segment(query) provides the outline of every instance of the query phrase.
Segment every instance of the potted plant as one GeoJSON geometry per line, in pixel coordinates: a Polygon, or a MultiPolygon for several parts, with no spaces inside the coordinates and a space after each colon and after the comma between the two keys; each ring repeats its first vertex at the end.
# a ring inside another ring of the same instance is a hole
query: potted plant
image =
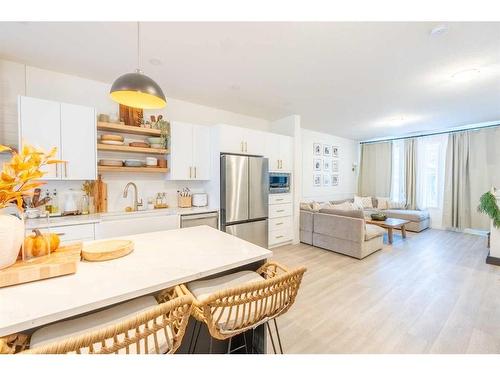
{"type": "Polygon", "coordinates": [[[0,145],[0,152],[10,151],[12,154],[10,161],[4,163],[0,176],[0,269],[6,268],[15,263],[24,238],[24,223],[22,219],[23,205],[24,198],[32,195],[34,189],[44,184],[44,183],[38,180],[45,174],[41,169],[44,165],[59,163],[62,161],[54,159],[56,148],[47,153],[26,144],[19,154],[6,146],[0,145]],[[9,214],[2,214],[3,210],[11,206],[16,206],[19,211],[19,217],[9,214]]]}
{"type": "Polygon", "coordinates": [[[497,200],[495,195],[490,191],[484,193],[480,198],[480,203],[477,209],[479,212],[484,213],[492,219],[493,226],[496,228],[500,228],[500,210],[497,204],[497,200]]]}

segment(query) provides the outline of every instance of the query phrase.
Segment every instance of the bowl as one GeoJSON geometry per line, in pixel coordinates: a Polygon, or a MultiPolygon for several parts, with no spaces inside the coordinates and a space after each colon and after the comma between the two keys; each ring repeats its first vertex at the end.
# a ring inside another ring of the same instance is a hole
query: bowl
{"type": "Polygon", "coordinates": [[[159,137],[148,137],[147,139],[148,141],[151,145],[154,144],[161,144],[161,138],[159,137]]]}
{"type": "Polygon", "coordinates": [[[374,213],[370,215],[372,219],[372,220],[377,221],[384,221],[388,218],[387,217],[385,214],[381,213],[374,213]]]}
{"type": "Polygon", "coordinates": [[[127,159],[129,160],[125,160],[124,163],[126,167],[142,167],[146,164],[143,161],[134,159],[127,159]]]}
{"type": "Polygon", "coordinates": [[[153,157],[146,157],[146,165],[149,166],[154,166],[156,167],[158,163],[158,159],[153,157]]]}
{"type": "Polygon", "coordinates": [[[163,145],[161,144],[150,144],[150,148],[157,149],[162,149],[163,147],[163,145]]]}

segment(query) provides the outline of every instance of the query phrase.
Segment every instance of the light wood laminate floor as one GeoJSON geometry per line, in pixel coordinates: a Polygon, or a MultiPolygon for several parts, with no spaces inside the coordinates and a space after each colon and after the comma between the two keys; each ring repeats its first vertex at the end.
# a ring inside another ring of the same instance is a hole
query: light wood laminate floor
{"type": "Polygon", "coordinates": [[[295,305],[284,315],[278,319],[284,350],[288,353],[500,353],[500,267],[485,264],[487,238],[473,235],[430,229],[420,233],[408,233],[408,238],[403,241],[399,232],[395,232],[394,244],[362,260],[358,260],[329,251],[303,244],[285,246],[274,249],[274,259],[290,267],[304,265],[308,268],[295,305]]]}

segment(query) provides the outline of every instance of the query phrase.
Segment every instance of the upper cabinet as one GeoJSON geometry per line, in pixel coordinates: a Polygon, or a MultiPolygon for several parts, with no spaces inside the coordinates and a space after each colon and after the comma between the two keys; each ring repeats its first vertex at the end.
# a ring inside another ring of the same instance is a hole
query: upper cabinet
{"type": "Polygon", "coordinates": [[[254,155],[264,155],[265,151],[265,147],[264,140],[268,133],[264,132],[240,127],[225,125],[218,125],[217,127],[220,152],[254,155]]]}
{"type": "Polygon", "coordinates": [[[170,171],[168,178],[172,180],[210,180],[210,174],[211,157],[210,150],[210,131],[209,127],[181,122],[173,121],[170,127],[171,138],[170,139],[170,149],[169,162],[170,171]]]}
{"type": "Polygon", "coordinates": [[[293,137],[271,133],[267,133],[265,140],[265,156],[269,158],[269,171],[282,171],[291,172],[293,168],[293,137]]]}
{"type": "Polygon", "coordinates": [[[96,180],[96,114],[94,108],[45,100],[29,97],[19,96],[19,144],[21,148],[24,142],[48,151],[54,147],[58,148],[56,158],[64,160],[63,164],[50,165],[46,167],[47,174],[43,178],[49,180],[96,180]]]}

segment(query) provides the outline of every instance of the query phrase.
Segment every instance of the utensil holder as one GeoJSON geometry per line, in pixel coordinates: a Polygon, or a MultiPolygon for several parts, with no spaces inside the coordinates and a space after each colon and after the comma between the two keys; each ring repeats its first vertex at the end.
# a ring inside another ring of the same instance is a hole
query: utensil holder
{"type": "Polygon", "coordinates": [[[192,207],[192,196],[178,196],[178,207],[183,208],[187,208],[192,207]]]}

